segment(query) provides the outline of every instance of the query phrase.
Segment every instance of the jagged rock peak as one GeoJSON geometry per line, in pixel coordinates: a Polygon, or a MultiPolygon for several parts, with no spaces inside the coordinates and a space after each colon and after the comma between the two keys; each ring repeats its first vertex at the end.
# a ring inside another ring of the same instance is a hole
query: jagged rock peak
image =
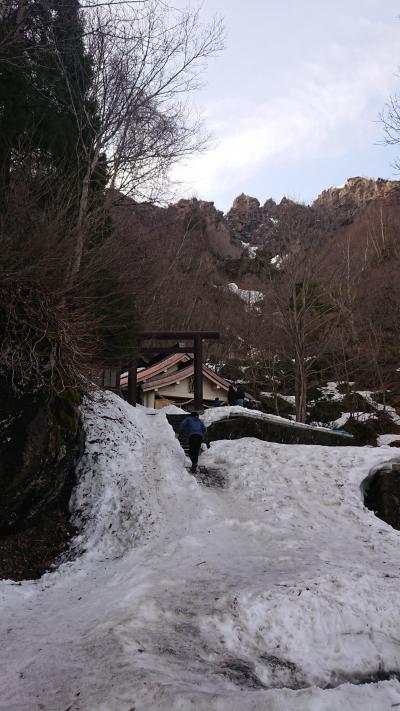
{"type": "Polygon", "coordinates": [[[213,222],[221,222],[223,219],[223,212],[217,209],[213,201],[209,201],[201,200],[195,197],[187,198],[183,198],[173,205],[170,206],[171,209],[178,209],[179,214],[183,215],[195,212],[202,216],[205,220],[213,222]]]}
{"type": "Polygon", "coordinates": [[[334,186],[322,192],[316,199],[313,204],[314,207],[348,207],[352,206],[355,208],[361,207],[374,200],[383,200],[388,203],[400,204],[400,182],[380,178],[375,179],[357,176],[348,179],[345,184],[339,187],[334,186]]]}
{"type": "Polygon", "coordinates": [[[242,193],[234,199],[231,209],[238,210],[243,210],[247,212],[256,209],[260,208],[260,203],[257,198],[252,197],[242,193]]]}

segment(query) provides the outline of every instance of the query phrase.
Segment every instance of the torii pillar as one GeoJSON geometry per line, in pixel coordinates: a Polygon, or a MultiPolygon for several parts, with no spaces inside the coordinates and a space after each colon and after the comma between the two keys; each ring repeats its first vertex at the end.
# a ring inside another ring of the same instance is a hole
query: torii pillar
{"type": "MultiPolygon", "coordinates": [[[[219,333],[208,331],[167,331],[159,332],[156,331],[152,332],[145,332],[139,335],[139,353],[161,353],[166,354],[194,352],[194,405],[197,410],[202,409],[203,403],[203,378],[202,374],[203,358],[203,340],[212,340],[219,339],[219,333]],[[153,346],[141,348],[140,343],[147,340],[176,341],[180,342],[180,346],[162,347],[153,346]],[[181,341],[192,341],[191,345],[181,345],[181,341]]],[[[131,362],[128,374],[128,401],[131,405],[136,406],[137,381],[137,362],[131,362]]]]}

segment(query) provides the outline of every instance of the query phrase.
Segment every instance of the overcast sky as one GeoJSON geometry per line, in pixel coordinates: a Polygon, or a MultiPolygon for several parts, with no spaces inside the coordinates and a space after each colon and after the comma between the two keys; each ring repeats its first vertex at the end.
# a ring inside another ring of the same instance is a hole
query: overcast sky
{"type": "Polygon", "coordinates": [[[242,192],[255,196],[263,203],[269,197],[279,200],[285,195],[308,202],[330,185],[340,185],[349,177],[357,175],[397,178],[391,165],[395,155],[395,149],[376,145],[382,138],[382,128],[378,121],[379,114],[390,94],[400,90],[400,80],[397,76],[400,59],[400,2],[396,0],[204,0],[202,13],[205,20],[215,13],[224,17],[227,48],[216,58],[211,60],[205,75],[206,85],[196,96],[196,105],[201,111],[214,138],[213,148],[204,155],[193,159],[187,166],[180,166],[175,175],[182,181],[180,195],[215,201],[217,208],[227,210],[236,195],[242,192]]]}

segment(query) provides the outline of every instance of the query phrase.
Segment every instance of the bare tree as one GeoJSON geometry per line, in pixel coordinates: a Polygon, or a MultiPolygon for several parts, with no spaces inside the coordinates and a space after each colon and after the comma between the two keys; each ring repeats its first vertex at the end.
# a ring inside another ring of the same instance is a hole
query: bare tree
{"type": "Polygon", "coordinates": [[[326,251],[322,247],[320,240],[320,228],[311,211],[296,212],[289,206],[281,221],[282,232],[285,237],[285,254],[279,274],[270,279],[270,287],[266,295],[265,310],[269,338],[275,352],[293,374],[295,389],[296,420],[305,423],[308,383],[316,360],[331,347],[334,331],[340,318],[340,314],[326,279],[326,251]]]}
{"type": "Polygon", "coordinates": [[[203,27],[197,10],[177,11],[161,0],[150,0],[141,2],[126,2],[122,7],[109,4],[85,12],[85,22],[87,49],[92,61],[93,79],[88,99],[96,105],[94,116],[82,115],[82,109],[89,102],[75,101],[72,89],[70,93],[71,108],[81,129],[82,145],[76,148],[83,154],[84,167],[68,282],[70,286],[77,280],[84,252],[88,218],[90,184],[100,165],[107,175],[110,189],[109,200],[114,199],[118,192],[141,200],[159,198],[173,163],[205,146],[205,138],[199,121],[191,112],[188,105],[188,94],[198,87],[200,74],[206,60],[222,47],[222,24],[216,20],[203,27]],[[88,145],[83,135],[88,125],[92,136],[88,145]]]}
{"type": "MultiPolygon", "coordinates": [[[[398,94],[394,94],[389,99],[380,115],[380,119],[383,125],[384,133],[383,143],[387,145],[400,145],[400,98],[398,94]]],[[[394,161],[393,165],[396,169],[400,169],[400,159],[398,158],[394,161]]]]}

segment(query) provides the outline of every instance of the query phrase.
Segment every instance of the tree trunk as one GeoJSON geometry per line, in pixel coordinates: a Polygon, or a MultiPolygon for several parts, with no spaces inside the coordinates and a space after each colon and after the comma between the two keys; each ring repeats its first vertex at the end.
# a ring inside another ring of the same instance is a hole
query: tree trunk
{"type": "Polygon", "coordinates": [[[76,280],[80,270],[83,255],[85,236],[85,229],[88,210],[90,183],[93,173],[97,166],[99,155],[99,149],[96,149],[94,154],[88,165],[82,184],[81,194],[79,204],[79,209],[76,230],[75,242],[67,284],[68,289],[72,287],[76,280]]]}
{"type": "Polygon", "coordinates": [[[295,368],[295,397],[296,421],[305,423],[306,419],[307,389],[307,374],[304,362],[304,358],[300,357],[296,353],[295,368]]]}

